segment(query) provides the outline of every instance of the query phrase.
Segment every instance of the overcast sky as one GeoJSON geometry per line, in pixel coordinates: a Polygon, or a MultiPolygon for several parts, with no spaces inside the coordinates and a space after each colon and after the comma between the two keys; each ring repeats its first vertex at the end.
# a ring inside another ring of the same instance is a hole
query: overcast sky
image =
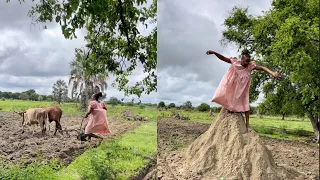
{"type": "MultiPolygon", "coordinates": [[[[219,83],[222,77],[229,68],[230,65],[220,60],[213,55],[208,56],[204,53],[210,49],[218,52],[227,57],[236,56],[240,55],[234,46],[224,47],[219,42],[222,38],[223,23],[234,6],[249,7],[249,14],[262,15],[262,11],[267,11],[271,6],[271,1],[267,0],[257,2],[256,0],[231,0],[227,1],[209,0],[187,0],[183,1],[173,0],[158,0],[158,100],[164,101],[167,104],[171,102],[181,104],[187,101],[191,101],[194,106],[204,103],[208,103],[212,106],[217,105],[210,102],[219,83]]],[[[260,96],[258,101],[264,98],[260,96]]]]}
{"type": "MultiPolygon", "coordinates": [[[[5,91],[18,92],[25,91],[29,89],[35,89],[37,93],[49,95],[52,91],[52,86],[57,79],[62,79],[68,82],[68,75],[70,71],[69,64],[74,58],[74,49],[83,47],[85,44],[83,37],[85,36],[85,31],[76,31],[77,39],[66,40],[62,34],[60,26],[56,23],[47,23],[48,29],[43,29],[38,25],[31,25],[32,20],[27,14],[33,3],[29,1],[21,4],[16,0],[12,0],[9,4],[4,1],[0,1],[0,87],[0,91],[5,91]]],[[[115,96],[122,99],[124,94],[111,87],[106,92],[108,97],[115,96]]],[[[156,102],[156,92],[148,96],[146,95],[140,99],[144,102],[156,102]]],[[[130,78],[133,82],[142,78],[143,76],[141,69],[136,72],[130,78]]],[[[141,32],[146,34],[153,28],[150,25],[148,30],[141,32]]],[[[107,83],[111,84],[113,78],[110,78],[107,83]]],[[[132,99],[130,97],[125,99],[132,99]]],[[[150,0],[149,3],[153,2],[150,0]]]]}

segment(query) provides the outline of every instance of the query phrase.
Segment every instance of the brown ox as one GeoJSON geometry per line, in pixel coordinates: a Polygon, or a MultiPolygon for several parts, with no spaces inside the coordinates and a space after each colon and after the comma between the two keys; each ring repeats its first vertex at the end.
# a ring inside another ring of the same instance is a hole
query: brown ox
{"type": "Polygon", "coordinates": [[[55,121],[56,125],[56,126],[55,130],[54,135],[56,135],[57,130],[62,130],[62,127],[60,123],[60,120],[62,116],[62,111],[58,106],[55,106],[51,107],[45,107],[44,109],[47,113],[49,118],[49,122],[55,121]]]}

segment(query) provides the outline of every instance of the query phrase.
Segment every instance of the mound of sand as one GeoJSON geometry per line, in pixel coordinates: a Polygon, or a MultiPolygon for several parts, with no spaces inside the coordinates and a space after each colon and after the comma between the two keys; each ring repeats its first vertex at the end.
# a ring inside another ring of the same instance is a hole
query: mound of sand
{"type": "Polygon", "coordinates": [[[230,180],[241,180],[288,179],[304,179],[301,174],[292,170],[285,169],[276,165],[270,152],[260,139],[257,133],[252,130],[247,132],[244,120],[240,113],[230,113],[226,110],[222,109],[216,120],[211,125],[209,129],[195,140],[188,148],[184,158],[180,159],[183,161],[183,165],[179,170],[184,177],[184,179],[205,179],[209,180],[222,178],[230,180]]]}

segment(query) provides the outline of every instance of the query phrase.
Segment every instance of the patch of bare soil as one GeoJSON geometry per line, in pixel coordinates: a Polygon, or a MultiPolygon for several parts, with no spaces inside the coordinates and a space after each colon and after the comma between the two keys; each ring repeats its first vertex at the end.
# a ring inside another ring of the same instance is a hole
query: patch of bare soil
{"type": "MultiPolygon", "coordinates": [[[[28,164],[36,160],[48,161],[53,158],[61,159],[64,164],[70,164],[76,156],[81,154],[90,147],[95,147],[99,145],[99,141],[93,138],[91,142],[85,142],[77,140],[76,137],[78,135],[82,117],[78,116],[66,115],[62,115],[61,123],[63,130],[68,129],[62,134],[58,131],[56,136],[53,136],[55,125],[54,121],[50,125],[50,133],[44,136],[41,133],[40,127],[35,127],[35,134],[32,136],[32,128],[26,125],[25,132],[22,135],[21,117],[15,113],[7,112],[0,112],[0,153],[1,161],[28,164]]],[[[135,128],[139,123],[126,121],[120,118],[114,117],[108,117],[108,121],[111,132],[111,134],[106,135],[102,135],[106,140],[110,137],[115,136],[119,136],[127,131],[135,128]]],[[[84,120],[83,127],[86,125],[86,120],[84,120]]]]}
{"type": "MultiPolygon", "coordinates": [[[[301,179],[315,179],[319,178],[319,151],[317,147],[306,144],[260,137],[254,132],[240,134],[239,131],[243,131],[244,122],[231,123],[222,120],[221,125],[215,125],[216,129],[209,129],[211,125],[181,121],[170,118],[171,119],[160,119],[158,122],[158,146],[157,169],[157,175],[158,179],[217,179],[221,177],[228,179],[254,179],[253,175],[258,176],[265,175],[267,171],[270,177],[263,177],[266,179],[279,179],[286,174],[288,178],[295,179],[302,174],[306,175],[301,179]],[[237,129],[237,135],[229,131],[220,132],[216,128],[225,129],[237,129]],[[246,168],[252,170],[246,172],[246,168]]],[[[228,115],[230,120],[235,119],[237,115],[228,115]]],[[[264,179],[260,177],[257,179],[264,179]]]]}

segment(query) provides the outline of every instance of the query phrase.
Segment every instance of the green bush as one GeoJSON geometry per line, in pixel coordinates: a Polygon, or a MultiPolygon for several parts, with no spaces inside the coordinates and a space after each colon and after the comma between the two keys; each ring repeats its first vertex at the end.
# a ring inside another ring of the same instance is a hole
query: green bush
{"type": "Polygon", "coordinates": [[[210,106],[208,104],[204,103],[203,103],[201,104],[197,107],[197,109],[198,111],[205,112],[210,110],[210,106]]]}
{"type": "Polygon", "coordinates": [[[144,109],[145,107],[145,105],[144,104],[140,104],[139,107],[140,109],[144,109]]]}
{"type": "Polygon", "coordinates": [[[165,107],[165,104],[162,100],[160,103],[159,101],[158,107],[160,108],[165,107]]]}
{"type": "Polygon", "coordinates": [[[177,106],[173,103],[170,103],[168,106],[168,108],[175,108],[177,106]]]}

